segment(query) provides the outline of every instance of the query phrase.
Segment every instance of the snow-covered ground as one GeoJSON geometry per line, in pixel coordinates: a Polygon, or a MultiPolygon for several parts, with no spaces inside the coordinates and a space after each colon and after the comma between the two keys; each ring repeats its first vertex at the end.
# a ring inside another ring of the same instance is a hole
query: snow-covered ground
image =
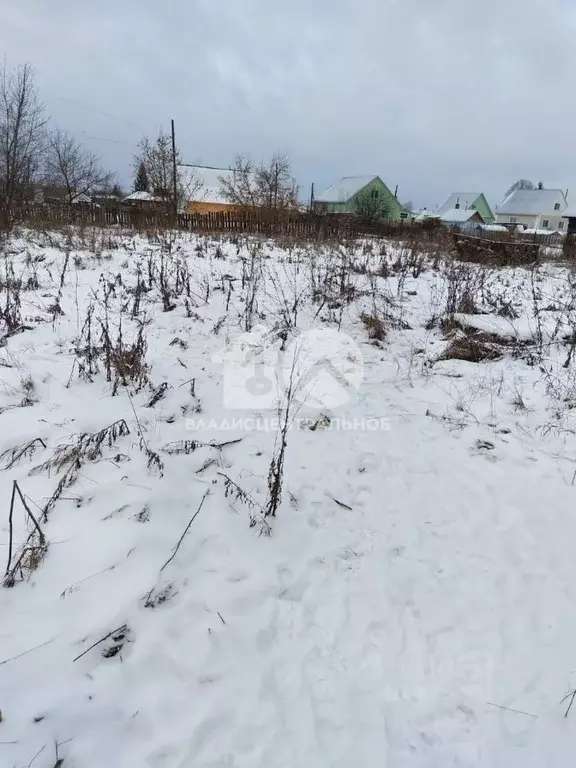
{"type": "Polygon", "coordinates": [[[46,537],[46,553],[17,492],[13,507],[13,550],[7,588],[0,589],[0,767],[65,768],[316,768],[563,767],[574,764],[576,709],[566,714],[576,682],[576,420],[576,367],[569,353],[576,316],[575,282],[568,266],[490,270],[412,253],[388,242],[335,247],[298,247],[251,240],[88,233],[84,236],[19,231],[4,246],[0,308],[21,324],[0,346],[1,424],[0,568],[7,568],[10,535],[9,514],[14,480],[46,537]],[[272,366],[304,338],[311,341],[303,361],[333,365],[291,409],[280,507],[275,517],[266,517],[270,462],[278,442],[272,366]],[[103,335],[117,351],[119,330],[124,357],[132,366],[124,383],[107,369],[103,335]],[[272,389],[251,389],[242,377],[257,367],[272,389]],[[127,351],[139,334],[146,368],[133,376],[139,355],[127,351]],[[470,343],[483,360],[457,359],[470,343]],[[29,534],[34,550],[14,569],[29,534]],[[21,306],[14,306],[14,281],[22,283],[21,306]]]}

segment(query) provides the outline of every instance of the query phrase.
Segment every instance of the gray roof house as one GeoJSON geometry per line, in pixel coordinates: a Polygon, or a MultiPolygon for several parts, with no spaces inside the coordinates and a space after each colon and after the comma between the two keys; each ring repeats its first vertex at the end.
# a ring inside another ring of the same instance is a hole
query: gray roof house
{"type": "Polygon", "coordinates": [[[566,193],[559,189],[536,189],[532,190],[518,189],[507,196],[497,210],[497,223],[509,226],[521,226],[528,229],[564,232],[566,229],[566,220],[563,216],[567,209],[568,205],[566,193]]]}
{"type": "Polygon", "coordinates": [[[455,209],[457,208],[449,210],[441,216],[442,223],[448,226],[457,226],[462,229],[465,228],[471,228],[475,226],[479,226],[484,224],[484,220],[478,211],[474,208],[462,209],[455,209]]]}
{"type": "Polygon", "coordinates": [[[484,194],[476,192],[458,192],[450,194],[443,203],[436,209],[436,214],[442,217],[449,212],[455,210],[477,210],[485,224],[489,224],[494,222],[495,218],[491,208],[484,194]]]}

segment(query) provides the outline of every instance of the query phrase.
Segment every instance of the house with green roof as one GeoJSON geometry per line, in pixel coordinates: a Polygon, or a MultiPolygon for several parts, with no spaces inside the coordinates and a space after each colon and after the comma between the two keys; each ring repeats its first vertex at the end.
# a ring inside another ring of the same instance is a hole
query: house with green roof
{"type": "Polygon", "coordinates": [[[436,209],[436,214],[441,218],[450,212],[457,211],[467,211],[472,210],[478,212],[485,224],[491,224],[495,222],[495,216],[484,194],[477,192],[458,192],[450,194],[443,203],[436,209]]]}
{"type": "Polygon", "coordinates": [[[378,175],[372,175],[366,176],[352,176],[344,177],[329,187],[313,201],[316,210],[332,213],[361,214],[362,208],[370,206],[369,200],[375,209],[380,209],[383,215],[380,217],[393,221],[397,221],[409,218],[410,213],[398,200],[378,175]]]}

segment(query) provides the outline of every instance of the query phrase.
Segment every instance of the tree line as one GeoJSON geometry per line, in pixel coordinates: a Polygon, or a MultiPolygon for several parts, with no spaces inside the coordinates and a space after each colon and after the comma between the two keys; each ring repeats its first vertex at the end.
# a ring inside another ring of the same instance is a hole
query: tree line
{"type": "MultiPolygon", "coordinates": [[[[0,210],[11,211],[20,205],[34,201],[39,187],[57,190],[59,200],[71,206],[85,194],[90,197],[97,193],[123,196],[114,173],[104,168],[100,157],[85,147],[70,133],[58,127],[52,127],[35,82],[34,70],[28,63],[10,69],[4,64],[0,69],[0,210]]],[[[144,136],[138,144],[138,150],[133,160],[133,191],[150,193],[148,197],[156,203],[174,204],[174,190],[178,207],[183,208],[189,200],[203,200],[202,180],[192,166],[184,167],[178,148],[173,152],[171,136],[161,130],[155,138],[144,136]],[[174,177],[174,160],[176,164],[176,181],[174,177]]],[[[249,158],[238,154],[231,169],[221,177],[219,193],[222,199],[239,208],[265,207],[276,210],[296,207],[298,203],[298,187],[291,171],[288,155],[276,153],[269,163],[256,163],[249,158]]]]}
{"type": "Polygon", "coordinates": [[[113,175],[103,169],[98,156],[84,148],[73,136],[58,128],[50,129],[48,117],[35,83],[34,72],[30,65],[25,64],[10,71],[4,64],[0,69],[0,209],[10,209],[19,204],[32,200],[39,183],[51,184],[62,191],[64,199],[70,204],[80,195],[89,193],[96,188],[109,186],[113,175]]]}

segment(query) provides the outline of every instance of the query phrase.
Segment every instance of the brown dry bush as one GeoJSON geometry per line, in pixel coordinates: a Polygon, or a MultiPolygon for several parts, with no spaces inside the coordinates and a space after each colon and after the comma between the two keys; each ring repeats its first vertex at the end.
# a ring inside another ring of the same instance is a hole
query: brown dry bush
{"type": "Polygon", "coordinates": [[[367,331],[371,340],[384,341],[387,335],[387,332],[383,322],[376,314],[362,313],[361,320],[367,331]]]}
{"type": "Polygon", "coordinates": [[[449,345],[438,358],[439,361],[455,359],[475,363],[498,360],[502,357],[501,351],[493,344],[480,337],[468,336],[460,336],[450,341],[449,345]]]}

